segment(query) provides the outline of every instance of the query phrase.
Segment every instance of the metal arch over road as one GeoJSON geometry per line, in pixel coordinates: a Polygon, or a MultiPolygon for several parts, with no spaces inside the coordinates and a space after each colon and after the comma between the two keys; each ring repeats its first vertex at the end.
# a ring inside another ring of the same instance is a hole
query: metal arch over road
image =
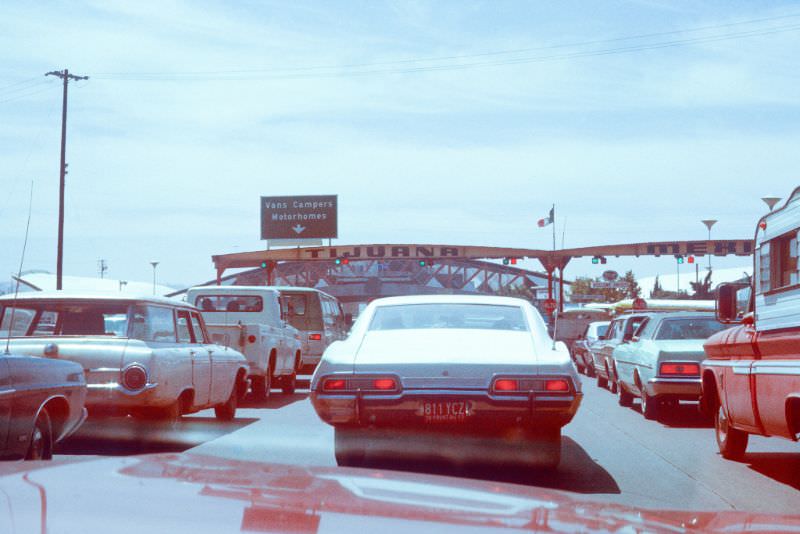
{"type": "MultiPolygon", "coordinates": [[[[586,256],[637,256],[686,255],[702,256],[709,254],[720,256],[734,255],[747,256],[753,254],[753,239],[734,240],[668,241],[595,246],[555,250],[478,246],[420,244],[372,244],[290,248],[245,252],[212,256],[219,282],[227,268],[251,268],[265,265],[270,274],[277,262],[286,261],[323,261],[332,262],[338,259],[358,260],[403,259],[437,260],[458,259],[471,259],[534,258],[539,260],[548,274],[549,281],[548,288],[552,289],[552,272],[558,268],[563,279],[563,270],[572,258],[586,256]]],[[[559,301],[563,305],[563,294],[559,301]]]]}
{"type": "Polygon", "coordinates": [[[264,262],[291,261],[333,261],[339,258],[358,259],[470,259],[537,258],[547,271],[564,266],[574,257],[591,256],[655,256],[677,254],[703,256],[709,253],[719,256],[734,255],[747,256],[753,253],[753,239],[735,240],[670,241],[595,246],[554,250],[477,246],[415,244],[375,244],[288,248],[217,255],[211,257],[220,278],[227,269],[258,267],[264,262]]]}

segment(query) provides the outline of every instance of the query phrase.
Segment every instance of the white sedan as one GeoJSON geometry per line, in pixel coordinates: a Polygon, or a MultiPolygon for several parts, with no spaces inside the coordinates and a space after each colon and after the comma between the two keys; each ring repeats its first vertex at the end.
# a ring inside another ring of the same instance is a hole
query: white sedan
{"type": "Polygon", "coordinates": [[[498,457],[553,468],[559,463],[561,430],[575,415],[582,397],[579,380],[565,344],[551,340],[539,312],[527,301],[506,297],[445,295],[382,298],[372,302],[359,317],[347,339],[329,345],[311,380],[311,403],[322,420],[335,427],[336,460],[341,465],[359,465],[367,454],[392,454],[431,455],[453,459],[498,457]]]}

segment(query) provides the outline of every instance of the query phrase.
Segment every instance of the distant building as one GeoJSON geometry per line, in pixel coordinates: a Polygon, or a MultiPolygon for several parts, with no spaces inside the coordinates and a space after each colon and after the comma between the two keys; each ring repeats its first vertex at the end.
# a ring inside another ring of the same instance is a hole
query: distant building
{"type": "MultiPolygon", "coordinates": [[[[701,268],[697,274],[694,269],[687,269],[685,273],[681,272],[679,276],[680,282],[680,287],[678,287],[678,274],[674,272],[670,274],[661,274],[657,276],[645,277],[638,279],[638,284],[642,290],[642,294],[646,299],[653,290],[657,278],[662,290],[667,291],[678,291],[685,292],[689,294],[693,294],[691,283],[696,281],[697,277],[701,283],[707,274],[707,271],[701,268]]],[[[721,269],[712,269],[711,284],[712,291],[719,283],[732,282],[737,281],[752,275],[752,265],[747,266],[721,269]]]]}

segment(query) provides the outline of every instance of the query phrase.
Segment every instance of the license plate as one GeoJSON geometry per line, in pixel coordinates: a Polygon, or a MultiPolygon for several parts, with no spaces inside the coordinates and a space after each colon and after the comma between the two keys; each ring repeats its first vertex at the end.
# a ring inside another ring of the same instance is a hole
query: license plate
{"type": "Polygon", "coordinates": [[[419,403],[418,414],[423,417],[426,423],[462,423],[473,414],[473,407],[472,402],[466,401],[423,401],[419,403]]]}

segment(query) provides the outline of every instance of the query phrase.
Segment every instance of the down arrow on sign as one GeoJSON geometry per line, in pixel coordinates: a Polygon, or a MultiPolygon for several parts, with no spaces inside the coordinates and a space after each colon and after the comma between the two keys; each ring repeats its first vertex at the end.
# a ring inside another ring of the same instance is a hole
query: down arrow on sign
{"type": "Polygon", "coordinates": [[[300,224],[295,225],[297,226],[292,227],[295,233],[300,234],[306,229],[305,227],[300,225],[300,224]]]}

